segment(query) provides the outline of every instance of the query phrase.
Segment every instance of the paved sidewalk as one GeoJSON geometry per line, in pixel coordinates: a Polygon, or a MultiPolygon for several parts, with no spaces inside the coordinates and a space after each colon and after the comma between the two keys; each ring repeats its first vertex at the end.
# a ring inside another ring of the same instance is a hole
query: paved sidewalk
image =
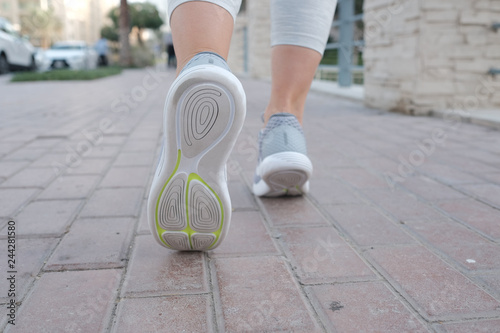
{"type": "Polygon", "coordinates": [[[160,144],[162,106],[174,74],[142,70],[126,70],[122,75],[89,82],[7,83],[8,76],[0,76],[0,227],[1,231],[0,328],[10,332],[294,332],[425,332],[500,332],[500,131],[461,122],[456,116],[447,121],[432,118],[417,118],[371,110],[359,104],[312,92],[308,100],[305,130],[314,171],[310,194],[302,198],[280,199],[255,199],[249,188],[257,157],[256,142],[260,119],[271,89],[268,82],[242,79],[247,92],[248,112],[246,123],[228,164],[234,214],[229,236],[219,248],[209,253],[184,253],[169,251],[155,244],[146,224],[145,203],[160,144]],[[8,325],[7,221],[16,221],[16,326],[8,325]]]}

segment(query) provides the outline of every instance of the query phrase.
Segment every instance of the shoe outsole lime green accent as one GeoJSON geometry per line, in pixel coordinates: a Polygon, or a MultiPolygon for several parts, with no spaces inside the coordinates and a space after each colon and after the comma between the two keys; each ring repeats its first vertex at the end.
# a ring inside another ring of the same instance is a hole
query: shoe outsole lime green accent
{"type": "Polygon", "coordinates": [[[151,188],[148,204],[148,219],[154,237],[162,246],[176,250],[210,250],[218,246],[227,234],[231,216],[231,205],[226,182],[225,164],[243,124],[245,113],[245,96],[239,80],[228,71],[216,66],[200,65],[182,72],[173,84],[167,97],[164,114],[164,143],[159,163],[151,188]]]}

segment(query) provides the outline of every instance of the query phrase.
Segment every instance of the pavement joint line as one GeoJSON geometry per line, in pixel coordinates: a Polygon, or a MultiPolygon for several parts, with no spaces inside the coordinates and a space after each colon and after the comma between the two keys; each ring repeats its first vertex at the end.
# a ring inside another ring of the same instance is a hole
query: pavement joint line
{"type": "MultiPolygon", "coordinates": [[[[430,242],[423,236],[414,231],[406,225],[403,225],[402,228],[407,229],[408,233],[413,234],[415,238],[419,240],[421,244],[437,256],[463,274],[463,275],[468,276],[471,272],[477,270],[470,270],[468,269],[443,251],[438,248],[430,242]]],[[[498,246],[498,244],[478,235],[479,236],[494,245],[498,246]]],[[[490,270],[484,269],[485,272],[490,270]]],[[[499,249],[500,251],[500,246],[499,249]]]]}
{"type": "Polygon", "coordinates": [[[237,253],[233,254],[227,253],[219,253],[221,254],[213,253],[208,253],[209,259],[212,260],[218,259],[239,258],[245,258],[266,257],[277,257],[284,258],[286,259],[283,254],[279,253],[274,253],[268,252],[270,253],[237,253]]]}
{"type": "MultiPolygon", "coordinates": [[[[416,198],[421,202],[431,207],[449,220],[457,222],[471,231],[484,238],[495,243],[499,243],[496,240],[485,234],[481,231],[461,220],[438,206],[434,200],[430,201],[424,197],[417,193],[405,187],[401,184],[398,184],[398,189],[402,190],[410,194],[416,198]]],[[[462,200],[472,199],[476,201],[484,204],[500,212],[500,208],[489,204],[486,202],[484,202],[466,192],[463,192],[460,188],[456,188],[450,185],[446,184],[440,184],[463,194],[467,196],[467,199],[462,200]]],[[[453,199],[447,199],[443,200],[439,200],[439,202],[455,200],[453,199]]]]}
{"type": "MultiPolygon", "coordinates": [[[[403,231],[420,245],[427,249],[448,265],[454,268],[454,269],[477,285],[477,282],[473,280],[469,277],[470,271],[458,263],[452,258],[441,251],[416,233],[412,232],[410,228],[407,227],[403,221],[399,221],[395,216],[386,214],[387,210],[379,206],[374,201],[371,206],[379,208],[380,212],[384,213],[383,215],[395,225],[399,224],[403,231]]],[[[340,225],[338,225],[339,231],[341,231],[340,237],[351,239],[349,243],[355,248],[359,249],[359,255],[365,254],[369,250],[364,246],[358,246],[345,229],[340,225]]],[[[393,244],[389,245],[377,245],[376,247],[388,248],[403,247],[408,247],[413,246],[410,244],[393,244]]],[[[332,222],[336,225],[335,219],[331,217],[329,213],[325,211],[325,213],[332,222]]],[[[452,221],[447,214],[443,214],[448,220],[452,221]]],[[[486,239],[496,245],[498,245],[497,241],[493,241],[486,239]]],[[[469,229],[483,238],[485,238],[472,229],[469,229]]],[[[493,296],[490,292],[486,292],[491,296],[493,296]]],[[[500,303],[500,299],[493,297],[499,301],[500,303]]],[[[346,185],[351,186],[347,182],[346,185]]],[[[372,250],[375,247],[371,247],[372,250]]]]}
{"type": "MultiPolygon", "coordinates": [[[[488,320],[500,318],[499,313],[468,313],[469,317],[462,317],[454,311],[442,321],[433,317],[430,321],[411,305],[412,299],[403,294],[397,293],[396,287],[390,281],[391,276],[382,274],[373,264],[374,260],[368,251],[375,247],[358,245],[346,230],[330,214],[328,209],[340,205],[322,205],[314,196],[305,196],[305,200],[311,205],[326,222],[326,225],[307,225],[297,224],[292,226],[280,225],[275,225],[260,199],[252,196],[255,209],[251,209],[247,207],[233,210],[237,212],[255,212],[259,210],[258,214],[268,235],[279,253],[257,254],[223,254],[211,256],[208,252],[203,256],[204,268],[210,291],[197,294],[204,295],[211,299],[207,305],[211,307],[212,315],[215,319],[212,324],[215,329],[224,330],[224,321],[222,317],[218,318],[216,313],[222,314],[222,305],[220,295],[218,301],[213,288],[218,288],[217,275],[215,268],[215,260],[223,261],[227,258],[274,258],[278,257],[283,261],[293,280],[298,285],[306,306],[308,306],[318,325],[328,324],[330,320],[322,317],[322,308],[315,305],[316,299],[314,295],[309,292],[313,286],[354,284],[363,282],[362,280],[358,282],[354,281],[352,276],[345,281],[322,282],[318,284],[302,283],[295,272],[286,248],[289,243],[277,234],[283,231],[298,228],[333,228],[346,245],[351,248],[374,273],[376,280],[367,280],[363,283],[377,281],[382,282],[387,287],[418,321],[423,321],[428,330],[439,330],[439,324],[471,322],[478,320],[488,320]],[[219,310],[215,302],[219,302],[219,310]]],[[[404,144],[410,145],[428,136],[427,128],[432,127],[443,127],[444,122],[432,118],[432,123],[425,119],[413,118],[409,120],[399,115],[391,114],[385,115],[387,121],[395,121],[381,128],[388,131],[407,124],[410,128],[407,134],[397,130],[393,135],[373,143],[364,144],[365,140],[381,131],[372,130],[363,136],[363,126],[369,126],[370,120],[366,116],[374,116],[378,113],[369,110],[350,117],[344,126],[336,126],[344,133],[354,133],[345,136],[345,142],[355,144],[360,147],[361,151],[352,153],[341,149],[333,149],[338,156],[354,166],[337,167],[333,169],[352,169],[357,165],[359,169],[367,172],[380,180],[384,180],[382,173],[384,172],[384,159],[398,163],[397,152],[396,145],[389,145],[388,142],[398,136],[405,135],[404,144]],[[362,162],[371,159],[381,158],[381,167],[362,162]],[[356,141],[356,135],[362,134],[361,140],[356,141]]],[[[334,178],[341,185],[345,185],[347,190],[360,201],[350,205],[366,205],[381,215],[416,242],[415,244],[436,256],[436,260],[455,270],[478,288],[495,299],[500,300],[500,292],[494,291],[494,287],[489,285],[487,281],[480,279],[485,276],[496,276],[500,269],[466,271],[459,266],[457,261],[435,246],[418,233],[414,231],[402,221],[406,220],[397,209],[394,214],[391,208],[384,203],[377,204],[378,200],[370,199],[374,196],[368,196],[368,188],[354,186],[349,177],[335,176],[334,178]]],[[[161,131],[153,123],[151,114],[161,106],[156,106],[157,95],[162,95],[157,91],[146,103],[141,102],[140,107],[131,111],[119,133],[115,133],[121,138],[126,138],[119,144],[113,144],[121,140],[112,140],[113,145],[100,145],[107,147],[114,147],[115,151],[111,157],[105,157],[108,163],[104,171],[97,174],[95,186],[68,219],[66,224],[67,230],[72,227],[74,222],[80,218],[91,219],[115,218],[118,216],[93,216],[79,217],[82,211],[99,187],[111,168],[119,168],[123,166],[112,166],[120,153],[129,152],[126,148],[132,137],[137,141],[148,136],[148,130],[158,132],[155,140],[147,140],[156,142],[154,158],[158,157],[159,144],[161,140],[161,131]]],[[[471,157],[474,162],[465,167],[461,167],[455,163],[445,163],[436,156],[430,159],[433,164],[437,163],[448,168],[452,171],[456,170],[465,174],[475,176],[477,180],[468,184],[494,183],[495,176],[489,176],[494,180],[488,180],[483,173],[474,173],[471,167],[478,163],[485,170],[494,170],[487,167],[498,167],[490,161],[495,161],[494,157],[489,158],[488,154],[497,154],[487,145],[482,145],[475,141],[468,145],[467,142],[485,133],[481,126],[471,125],[464,125],[461,129],[465,130],[464,139],[454,135],[446,139],[452,144],[451,153],[455,152],[456,160],[460,161],[468,157],[459,153],[476,148],[479,152],[471,157]],[[454,150],[461,145],[465,150],[454,150]]],[[[141,222],[140,216],[142,208],[145,204],[144,199],[137,203],[138,211],[133,216],[135,220],[131,224],[132,230],[126,255],[126,259],[122,261],[124,268],[118,270],[121,274],[115,301],[112,305],[113,312],[109,318],[108,330],[114,327],[117,316],[117,302],[129,298],[180,297],[189,297],[190,294],[158,295],[120,295],[130,262],[129,258],[136,244],[137,237],[150,237],[149,233],[145,230],[141,231],[136,230],[141,222]]],[[[82,105],[75,107],[73,116],[64,115],[63,121],[55,122],[46,127],[46,133],[63,133],[69,137],[80,131],[82,122],[90,121],[108,115],[97,110],[97,105],[106,103],[107,98],[102,98],[91,105],[82,105]],[[92,109],[91,117],[85,117],[85,109],[92,109]],[[61,125],[61,130],[56,129],[61,125]],[[62,130],[62,124],[66,124],[62,130]]],[[[458,224],[492,244],[499,245],[499,240],[489,237],[479,230],[459,218],[439,207],[437,201],[429,199],[417,190],[408,188],[398,183],[398,188],[403,194],[415,199],[420,203],[425,210],[429,209],[450,222],[458,224]]],[[[465,195],[464,200],[473,200],[470,202],[478,202],[494,210],[493,214],[500,211],[498,203],[487,202],[465,188],[461,188],[462,184],[454,184],[448,182],[433,171],[417,170],[416,175],[424,175],[449,189],[465,195]]],[[[19,236],[20,239],[31,239],[35,238],[54,239],[53,248],[47,252],[46,259],[52,257],[67,232],[59,234],[43,235],[32,234],[19,236]]],[[[75,271],[71,269],[51,270],[43,271],[47,264],[41,264],[41,268],[36,275],[36,279],[29,282],[26,288],[26,292],[21,304],[36,290],[37,279],[47,273],[56,272],[75,271]]],[[[62,147],[58,142],[45,149],[36,149],[32,152],[44,150],[44,153],[34,160],[29,161],[12,175],[9,178],[30,167],[39,159],[56,151],[62,147]]],[[[16,212],[16,215],[32,202],[58,201],[62,199],[36,199],[41,193],[37,188],[45,188],[49,185],[38,187],[25,187],[34,189],[33,196],[27,199],[16,212]]],[[[113,189],[130,188],[144,189],[141,198],[148,198],[147,189],[153,176],[156,165],[153,160],[145,186],[118,187],[104,187],[113,189]]],[[[251,178],[247,177],[248,170],[240,167],[238,175],[248,193],[250,186],[251,178]]],[[[375,248],[401,248],[415,246],[410,244],[376,245],[375,248]]],[[[9,118],[10,123],[17,124],[21,116],[35,114],[35,111],[23,113],[9,118]]],[[[20,141],[19,147],[25,147],[37,141],[36,137],[29,141],[20,141]]],[[[315,126],[325,129],[326,124],[317,121],[315,126]]],[[[415,302],[416,306],[425,309],[426,303],[415,302]]],[[[2,158],[11,156],[12,152],[2,156],[1,162],[8,161],[2,158]]],[[[91,267],[84,267],[81,271],[97,270],[91,267]]],[[[128,86],[116,88],[115,91],[127,90],[128,86]]],[[[105,158],[91,156],[85,158],[101,160],[105,158]]],[[[52,106],[57,109],[62,107],[59,102],[52,106]]],[[[101,269],[105,270],[117,270],[108,266],[101,269]]],[[[9,131],[3,131],[1,137],[8,135],[9,131]]],[[[45,141],[43,134],[39,134],[40,140],[45,141]]],[[[47,135],[47,140],[55,139],[47,135]]],[[[448,194],[447,190],[443,189],[443,194],[448,194]]],[[[11,147],[17,146],[14,142],[11,147]]],[[[103,153],[109,154],[109,150],[103,153]]],[[[329,328],[323,327],[323,331],[329,328]]],[[[256,127],[254,123],[250,126],[256,127]]],[[[447,201],[443,199],[438,202],[447,201]]],[[[41,169],[45,167],[36,167],[41,169]]],[[[83,98],[84,94],[79,97],[83,98]]]]}
{"type": "MultiPolygon", "coordinates": [[[[290,256],[292,255],[286,251],[287,249],[281,237],[277,239],[274,237],[272,237],[272,233],[269,233],[274,242],[278,247],[284,262],[286,268],[290,274],[294,281],[299,287],[299,291],[302,298],[306,306],[318,325],[326,332],[326,328],[315,308],[312,303],[310,298],[307,294],[303,284],[302,284],[297,271],[293,268],[290,256]]],[[[271,222],[272,220],[263,203],[261,198],[255,197],[256,203],[264,222],[269,225],[269,230],[273,230],[271,222]]],[[[247,182],[244,178],[243,182],[247,182]]],[[[248,182],[246,187],[249,187],[248,182]]]]}
{"type": "MultiPolygon", "coordinates": [[[[405,291],[399,283],[395,281],[387,271],[375,260],[367,253],[366,258],[377,270],[383,277],[392,291],[402,299],[404,303],[411,307],[413,313],[414,310],[417,315],[425,321],[432,324],[442,322],[453,319],[455,315],[433,316],[434,318],[429,318],[424,317],[425,309],[405,291]]],[[[499,316],[498,314],[494,315],[487,315],[483,313],[483,314],[479,316],[474,316],[475,313],[463,314],[462,312],[459,316],[464,319],[472,319],[480,317],[483,318],[495,318],[499,316]]],[[[467,276],[459,272],[461,275],[470,281],[475,285],[474,281],[473,281],[467,276]]],[[[451,266],[446,262],[444,263],[449,266],[451,266]]],[[[425,250],[427,248],[424,246],[425,250]]]]}
{"type": "MultiPolygon", "coordinates": [[[[261,218],[263,222],[264,226],[274,245],[277,249],[281,258],[282,258],[286,268],[296,284],[299,286],[299,292],[302,299],[308,309],[310,314],[312,314],[317,324],[326,332],[325,327],[312,304],[303,287],[301,286],[300,281],[296,272],[291,265],[290,259],[285,250],[281,240],[274,237],[273,236],[274,227],[271,222],[271,218],[264,205],[261,198],[253,196],[254,204],[258,209],[261,218]]],[[[240,172],[238,173],[241,181],[246,188],[251,191],[251,187],[248,181],[243,174],[243,169],[237,161],[240,172]]],[[[211,266],[215,279],[216,275],[215,262],[211,262],[211,266]]],[[[220,301],[220,293],[217,288],[217,294],[220,301]]],[[[220,304],[220,315],[222,315],[222,307],[220,304]]]]}
{"type": "Polygon", "coordinates": [[[225,322],[223,313],[222,302],[217,275],[217,271],[215,265],[215,259],[209,259],[208,262],[208,275],[210,283],[211,299],[212,319],[214,332],[225,332],[225,322]]]}
{"type": "Polygon", "coordinates": [[[211,292],[191,292],[193,293],[175,294],[153,295],[146,295],[132,294],[125,296],[118,297],[118,303],[124,300],[131,299],[140,299],[161,298],[168,298],[181,297],[202,296],[208,296],[212,294],[211,292]]]}
{"type": "MultiPolygon", "coordinates": [[[[92,196],[95,192],[98,184],[100,183],[107,173],[111,168],[114,161],[116,160],[118,153],[112,158],[111,163],[107,167],[104,172],[100,173],[100,180],[96,182],[96,186],[88,193],[88,197],[85,198],[75,211],[74,215],[70,219],[67,225],[67,230],[69,230],[73,224],[81,216],[79,216],[81,212],[92,196]]],[[[54,253],[64,238],[64,234],[60,237],[56,238],[58,240],[52,250],[48,252],[46,259],[42,266],[36,276],[46,273],[53,272],[55,271],[46,271],[45,268],[48,262],[48,260],[54,253]]],[[[24,300],[32,293],[36,286],[36,278],[26,289],[26,293],[22,300],[24,300]]],[[[118,298],[125,275],[122,272],[122,275],[117,293],[118,298]]],[[[110,324],[108,326],[112,324],[114,317],[116,309],[116,305],[115,305],[109,320],[110,320],[110,324]]],[[[31,200],[20,207],[14,215],[15,216],[19,215],[18,214],[31,200]]],[[[44,190],[37,191],[31,198],[36,198],[44,190]]],[[[21,302],[18,308],[18,311],[23,311],[22,302],[21,302]]],[[[126,142],[125,140],[120,146],[120,150],[126,142]]],[[[58,178],[57,176],[47,187],[58,178]]],[[[139,122],[137,122],[133,128],[137,127],[139,122]]],[[[127,266],[126,264],[122,270],[126,270],[127,266]]],[[[131,242],[132,244],[134,242],[135,238],[133,238],[131,242]]],[[[130,251],[132,247],[129,247],[128,251],[130,251]]],[[[138,224],[138,218],[136,222],[138,224]]],[[[132,128],[131,132],[134,130],[132,128]]],[[[127,255],[128,258],[128,252],[127,255]]]]}
{"type": "MultiPolygon", "coordinates": [[[[317,208],[323,216],[337,231],[339,235],[358,255],[362,260],[375,274],[378,279],[387,283],[388,288],[396,295],[397,295],[399,300],[408,308],[412,314],[421,320],[428,322],[424,316],[418,311],[419,306],[416,302],[412,304],[412,299],[406,294],[399,291],[386,275],[384,270],[381,270],[377,263],[370,259],[370,256],[358,246],[352,237],[348,233],[344,232],[342,227],[338,225],[334,218],[319,205],[316,205],[317,208]]],[[[395,224],[395,217],[389,220],[395,224]]],[[[352,188],[354,187],[349,184],[345,184],[352,188]]],[[[414,238],[413,234],[408,236],[414,238]]],[[[386,246],[394,248],[394,245],[390,246],[386,246]]],[[[375,205],[372,201],[371,205],[375,205]]],[[[420,242],[416,240],[418,244],[420,242]]],[[[405,245],[408,247],[411,245],[405,245]]]]}
{"type": "Polygon", "coordinates": [[[207,284],[209,292],[202,293],[208,295],[209,301],[209,307],[211,312],[212,322],[212,329],[216,332],[222,331],[224,326],[218,328],[218,320],[216,312],[216,299],[218,296],[218,302],[222,303],[220,299],[220,292],[218,288],[218,282],[215,275],[212,274],[211,268],[211,264],[214,264],[213,260],[214,259],[210,257],[208,252],[203,252],[203,270],[205,277],[205,283],[207,284]]]}

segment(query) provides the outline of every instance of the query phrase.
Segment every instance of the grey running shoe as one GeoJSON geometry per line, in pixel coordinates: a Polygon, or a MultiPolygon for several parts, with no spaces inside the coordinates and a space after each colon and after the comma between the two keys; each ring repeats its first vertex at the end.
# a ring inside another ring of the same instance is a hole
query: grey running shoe
{"type": "Polygon", "coordinates": [[[281,113],[271,116],[266,126],[259,134],[259,159],[254,178],[253,189],[254,194],[258,196],[272,196],[270,197],[289,195],[293,196],[307,193],[309,189],[309,179],[312,174],[312,164],[307,155],[306,143],[302,128],[295,116],[289,113],[281,113]]]}
{"type": "Polygon", "coordinates": [[[244,122],[246,107],[246,98],[241,83],[229,70],[223,58],[213,53],[200,53],[189,62],[171,86],[165,103],[163,123],[163,147],[148,199],[148,220],[155,240],[162,246],[176,250],[211,250],[218,246],[226,236],[230,223],[232,209],[228,191],[225,169],[226,162],[244,122]]]}

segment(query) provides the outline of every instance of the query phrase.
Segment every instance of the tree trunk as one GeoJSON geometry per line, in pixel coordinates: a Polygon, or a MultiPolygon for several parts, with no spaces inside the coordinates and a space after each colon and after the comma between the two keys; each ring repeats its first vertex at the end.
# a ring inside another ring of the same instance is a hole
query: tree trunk
{"type": "Polygon", "coordinates": [[[138,44],[142,47],[144,44],[142,38],[142,30],[141,28],[137,28],[137,36],[138,44]]]}
{"type": "Polygon", "coordinates": [[[119,20],[120,44],[121,45],[120,52],[120,65],[125,66],[130,66],[132,62],[131,59],[129,36],[130,27],[129,20],[129,11],[128,7],[127,0],[120,0],[120,16],[119,20]]]}

